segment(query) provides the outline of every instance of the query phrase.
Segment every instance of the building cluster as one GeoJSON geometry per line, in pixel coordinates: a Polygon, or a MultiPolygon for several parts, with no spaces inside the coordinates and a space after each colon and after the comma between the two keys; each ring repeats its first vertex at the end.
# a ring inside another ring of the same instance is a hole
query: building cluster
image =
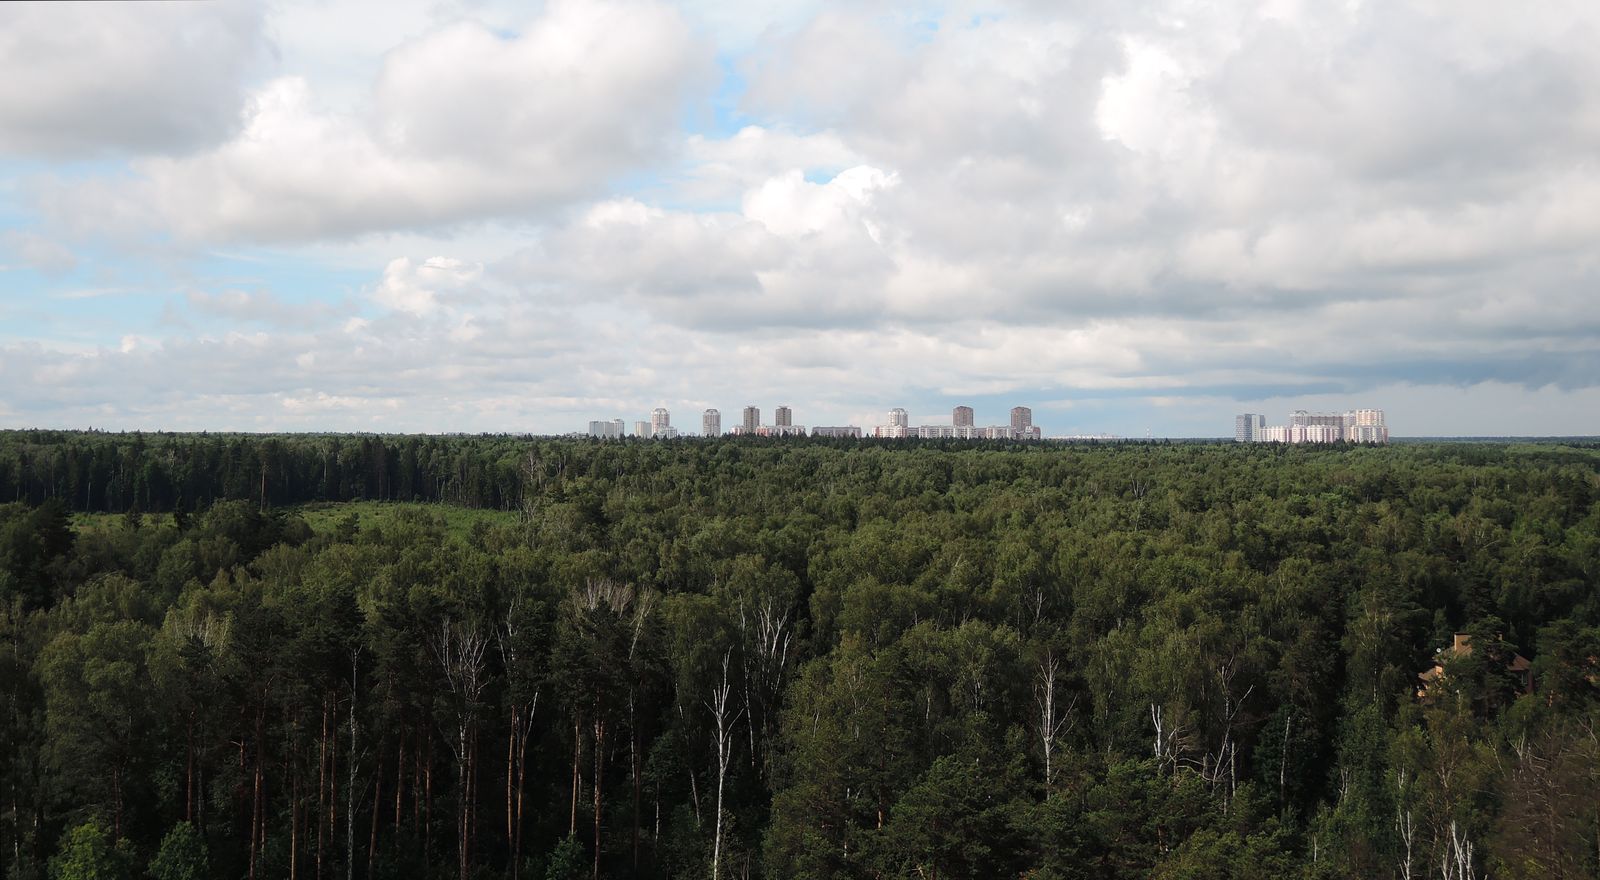
{"type": "MultiPolygon", "coordinates": [[[[778,406],[774,412],[773,424],[767,425],[761,424],[761,412],[759,407],[751,405],[743,408],[740,424],[733,426],[729,433],[736,436],[760,436],[765,437],[806,436],[807,432],[805,425],[794,425],[793,420],[793,410],[785,405],[778,406]]],[[[708,431],[705,436],[719,436],[708,431]]]]}
{"type": "Polygon", "coordinates": [[[1340,413],[1315,413],[1299,410],[1291,414],[1287,425],[1267,426],[1264,414],[1238,414],[1235,420],[1235,441],[1242,442],[1314,443],[1352,442],[1381,444],[1389,442],[1389,434],[1382,409],[1359,409],[1340,413]]]}
{"type": "MultiPolygon", "coordinates": [[[[635,421],[630,435],[622,419],[589,421],[587,434],[591,437],[605,439],[619,439],[629,436],[646,439],[670,439],[682,436],[672,424],[669,409],[658,407],[653,410],[648,421],[635,421]]],[[[760,407],[748,406],[743,409],[741,421],[726,432],[733,435],[766,436],[805,436],[806,426],[793,424],[793,412],[789,406],[778,406],[774,414],[774,425],[761,425],[760,407]]],[[[723,435],[722,418],[719,409],[711,408],[703,411],[700,436],[714,437],[723,435]]]]}
{"type": "Polygon", "coordinates": [[[1023,406],[1011,408],[1009,425],[979,426],[975,424],[973,408],[965,406],[956,406],[952,412],[952,423],[948,425],[930,425],[910,426],[908,412],[901,408],[891,409],[887,415],[887,423],[874,429],[873,436],[882,438],[1021,440],[1038,440],[1042,438],[1041,429],[1033,424],[1031,408],[1023,406]]]}
{"type": "MultiPolygon", "coordinates": [[[[1039,428],[1033,425],[1031,408],[1023,406],[1014,407],[1010,414],[1010,424],[997,426],[975,426],[973,408],[966,406],[958,406],[952,411],[952,424],[911,426],[906,409],[896,408],[888,412],[888,424],[872,428],[870,436],[884,438],[1023,440],[1040,440],[1042,435],[1039,428]]],[[[629,436],[641,438],[675,438],[681,435],[671,424],[669,410],[656,407],[648,421],[634,421],[632,434],[628,433],[622,419],[590,421],[587,434],[592,438],[619,439],[629,436]]],[[[740,421],[726,431],[729,435],[770,437],[807,436],[807,426],[794,424],[792,408],[784,404],[774,410],[772,424],[762,424],[760,407],[752,405],[743,408],[740,421]]],[[[815,426],[808,434],[813,437],[860,438],[865,434],[859,426],[815,426]]],[[[703,411],[700,437],[716,437],[724,434],[720,410],[713,408],[703,411]]]]}

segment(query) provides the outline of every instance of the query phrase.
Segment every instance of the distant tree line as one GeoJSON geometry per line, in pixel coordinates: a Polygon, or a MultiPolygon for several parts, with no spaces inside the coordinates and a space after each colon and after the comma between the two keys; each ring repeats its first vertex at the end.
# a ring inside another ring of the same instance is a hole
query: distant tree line
{"type": "Polygon", "coordinates": [[[504,436],[466,437],[349,435],[278,435],[116,434],[32,431],[0,432],[0,501],[21,501],[36,505],[57,498],[71,510],[118,512],[134,509],[147,511],[202,510],[221,499],[248,500],[271,506],[360,500],[437,502],[508,510],[520,502],[526,441],[504,436]]]}
{"type": "Polygon", "coordinates": [[[499,437],[203,436],[0,433],[0,577],[0,877],[467,878],[1422,878],[1596,878],[1600,865],[1600,450],[1560,445],[1409,445],[1386,448],[1136,444],[1072,446],[820,442],[608,443],[499,437]],[[313,531],[294,504],[359,499],[443,501],[313,531]],[[1418,698],[1418,676],[1458,631],[1473,641],[1418,698]],[[451,504],[515,511],[463,531],[451,504]],[[1517,655],[1531,659],[1532,692],[1513,667],[1517,655]]]}

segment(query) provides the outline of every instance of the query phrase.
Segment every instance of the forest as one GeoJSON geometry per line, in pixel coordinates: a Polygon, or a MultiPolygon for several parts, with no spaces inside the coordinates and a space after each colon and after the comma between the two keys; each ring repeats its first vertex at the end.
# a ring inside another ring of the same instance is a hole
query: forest
{"type": "Polygon", "coordinates": [[[503,436],[239,435],[0,431],[0,879],[130,878],[565,880],[572,878],[1036,878],[1600,878],[1600,446],[1592,444],[1409,444],[1381,447],[1203,443],[1028,444],[737,439],[614,442],[503,436]]]}

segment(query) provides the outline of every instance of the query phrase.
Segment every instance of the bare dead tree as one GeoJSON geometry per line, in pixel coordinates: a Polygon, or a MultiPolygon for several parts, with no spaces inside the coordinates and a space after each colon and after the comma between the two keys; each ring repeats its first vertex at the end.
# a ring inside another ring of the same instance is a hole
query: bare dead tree
{"type": "Polygon", "coordinates": [[[1211,781],[1213,785],[1221,784],[1225,776],[1227,783],[1227,791],[1224,803],[1224,811],[1230,805],[1237,789],[1237,744],[1232,735],[1236,720],[1245,702],[1253,691],[1254,685],[1250,685],[1236,700],[1233,695],[1233,682],[1238,670],[1234,657],[1218,665],[1216,672],[1223,700],[1223,732],[1220,744],[1214,760],[1211,781]]]}
{"type": "Polygon", "coordinates": [[[356,790],[357,769],[361,754],[358,750],[358,732],[357,715],[359,658],[362,648],[357,644],[350,649],[351,671],[348,728],[350,745],[347,760],[346,856],[347,880],[353,880],[355,841],[355,821],[358,797],[362,797],[356,790]]]}
{"type": "Polygon", "coordinates": [[[454,702],[454,729],[449,744],[457,765],[457,803],[458,870],[460,880],[468,880],[471,860],[471,799],[467,796],[478,710],[487,681],[485,658],[488,638],[480,629],[464,622],[445,620],[435,635],[432,647],[454,702]]]}
{"type": "Polygon", "coordinates": [[[1177,762],[1177,746],[1179,731],[1178,726],[1167,727],[1164,708],[1156,703],[1150,703],[1150,712],[1154,730],[1153,755],[1157,764],[1157,772],[1177,762]]]}
{"type": "MultiPolygon", "coordinates": [[[[520,873],[526,785],[527,751],[540,692],[536,686],[530,693],[520,693],[513,690],[509,699],[509,728],[506,763],[506,831],[512,850],[512,878],[518,880],[520,873]]],[[[522,626],[519,616],[522,599],[514,595],[495,634],[504,669],[509,676],[529,659],[524,657],[520,640],[522,626]]]]}
{"type": "Polygon", "coordinates": [[[1052,649],[1047,650],[1039,662],[1034,689],[1036,703],[1039,713],[1039,734],[1045,764],[1044,775],[1045,788],[1048,795],[1053,785],[1053,755],[1058,740],[1072,725],[1072,714],[1076,704],[1076,696],[1064,710],[1058,710],[1057,684],[1060,671],[1060,659],[1052,649]]]}
{"type": "Polygon", "coordinates": [[[1477,880],[1473,868],[1474,846],[1468,836],[1466,829],[1461,827],[1455,820],[1451,820],[1441,861],[1441,875],[1444,880],[1477,880]]]}
{"type": "Polygon", "coordinates": [[[731,757],[733,732],[732,727],[737,721],[737,713],[733,712],[729,702],[731,687],[729,676],[731,650],[723,654],[721,682],[713,686],[708,705],[715,724],[715,740],[717,771],[716,814],[713,851],[712,880],[719,880],[723,819],[723,803],[725,780],[731,757]]]}
{"type": "Polygon", "coordinates": [[[760,759],[773,717],[772,706],[780,698],[787,669],[788,652],[792,638],[791,609],[776,596],[766,595],[750,603],[741,602],[739,608],[739,624],[744,646],[742,661],[751,768],[761,773],[764,762],[760,759]]]}
{"type": "Polygon", "coordinates": [[[1414,849],[1417,827],[1413,812],[1407,803],[1408,777],[1406,770],[1399,769],[1396,778],[1397,785],[1396,830],[1404,849],[1400,870],[1402,880],[1413,880],[1414,849]]]}

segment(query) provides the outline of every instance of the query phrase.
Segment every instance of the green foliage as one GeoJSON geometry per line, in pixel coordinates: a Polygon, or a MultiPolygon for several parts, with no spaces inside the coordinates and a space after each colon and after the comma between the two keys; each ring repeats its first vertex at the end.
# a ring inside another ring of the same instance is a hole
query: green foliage
{"type": "Polygon", "coordinates": [[[207,851],[204,840],[191,823],[179,822],[164,837],[148,869],[151,880],[208,880],[211,876],[207,851]]]}
{"type": "Polygon", "coordinates": [[[142,435],[0,432],[0,565],[0,847],[11,879],[55,852],[63,872],[129,871],[109,839],[126,837],[158,876],[322,876],[523,878],[711,876],[728,877],[1387,878],[1436,872],[1447,856],[1497,877],[1584,877],[1600,871],[1600,753],[1600,448],[1555,445],[1280,448],[1210,444],[1023,445],[737,440],[701,443],[599,443],[507,437],[142,435]],[[1418,697],[1418,676],[1459,631],[1473,640],[1418,697]],[[1511,666],[1531,659],[1532,695],[1511,666]]]}
{"type": "Polygon", "coordinates": [[[75,827],[64,837],[58,854],[50,860],[49,869],[50,880],[123,880],[132,876],[128,868],[127,854],[121,846],[114,846],[103,828],[96,823],[90,822],[75,827]]]}
{"type": "Polygon", "coordinates": [[[587,860],[582,845],[575,836],[570,835],[560,840],[545,862],[541,880],[580,880],[586,875],[588,867],[587,860]]]}

